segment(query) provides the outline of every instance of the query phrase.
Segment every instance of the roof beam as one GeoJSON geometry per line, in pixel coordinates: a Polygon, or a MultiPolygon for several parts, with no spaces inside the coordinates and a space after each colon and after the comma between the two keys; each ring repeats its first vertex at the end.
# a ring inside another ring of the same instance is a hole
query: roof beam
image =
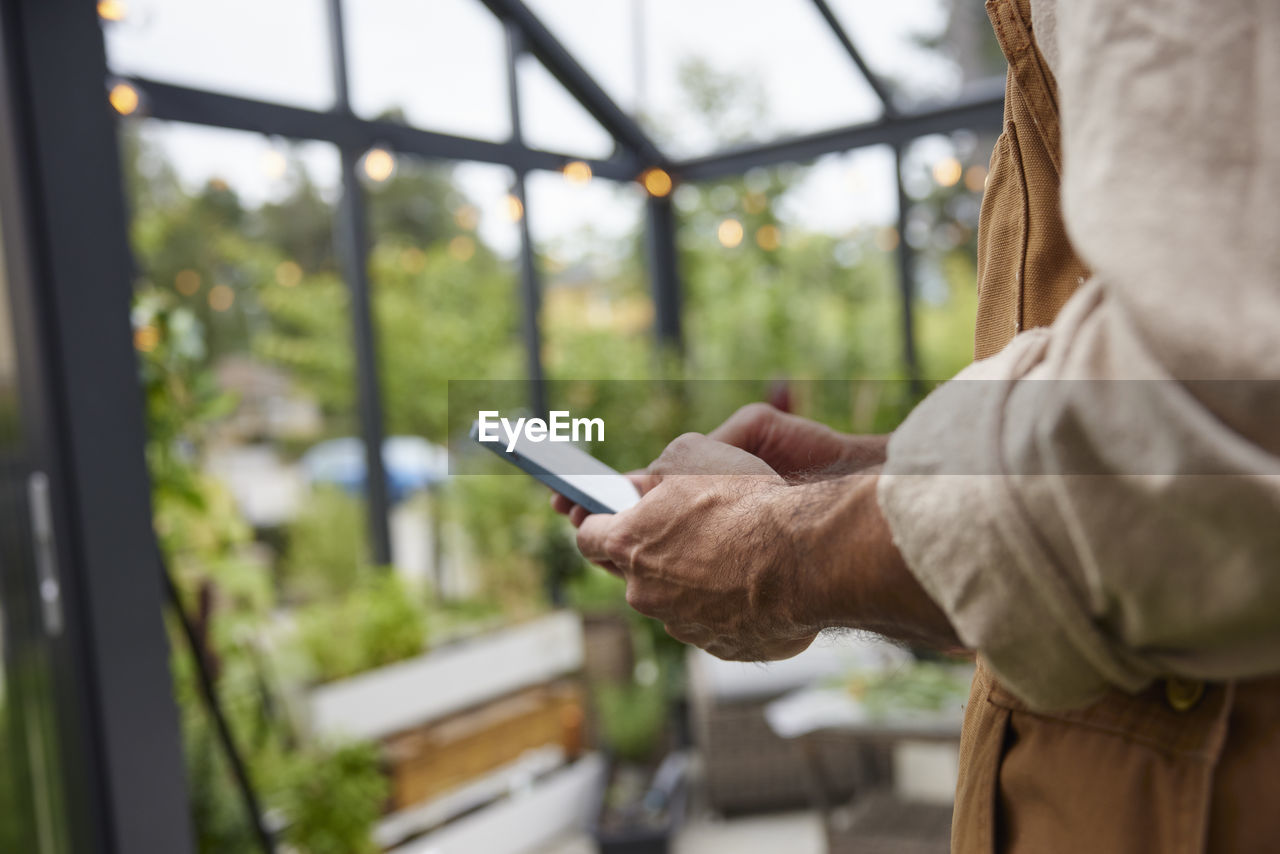
{"type": "Polygon", "coordinates": [[[636,120],[620,108],[526,5],[520,0],[481,0],[502,21],[514,24],[523,35],[526,47],[585,109],[612,135],[617,143],[649,165],[664,165],[667,159],[640,126],[636,120]]]}
{"type": "Polygon", "coordinates": [[[1003,114],[1003,80],[982,84],[973,94],[941,107],[887,116],[874,121],[772,142],[735,148],[671,164],[671,170],[684,180],[711,180],[742,173],[751,168],[786,162],[807,162],[825,154],[880,144],[902,145],[922,136],[965,128],[1000,128],[1003,114]]]}
{"type": "Polygon", "coordinates": [[[506,165],[518,170],[559,170],[570,160],[585,160],[597,176],[623,181],[632,180],[643,167],[635,158],[624,153],[604,161],[528,148],[514,141],[496,142],[433,132],[392,121],[359,119],[354,116],[281,105],[168,84],[142,78],[128,78],[141,94],[143,114],[153,118],[237,130],[302,140],[316,140],[356,149],[384,146],[400,153],[438,159],[475,161],[506,165]]]}
{"type": "Polygon", "coordinates": [[[882,104],[886,113],[893,115],[896,111],[891,93],[877,74],[872,71],[825,0],[811,0],[821,15],[882,104]]]}

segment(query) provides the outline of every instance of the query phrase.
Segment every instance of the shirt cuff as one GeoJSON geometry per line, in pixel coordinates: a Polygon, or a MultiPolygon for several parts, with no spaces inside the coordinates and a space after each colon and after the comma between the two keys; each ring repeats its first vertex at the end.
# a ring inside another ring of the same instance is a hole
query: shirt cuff
{"type": "Polygon", "coordinates": [[[997,355],[972,365],[919,404],[890,440],[886,465],[878,483],[877,497],[897,547],[914,576],[949,617],[961,641],[980,652],[990,668],[1012,692],[1035,709],[1079,707],[1101,696],[1113,683],[1136,691],[1146,679],[1121,660],[1089,618],[1081,591],[1072,587],[1067,574],[1057,571],[1018,502],[1010,478],[1003,470],[1000,447],[1002,409],[1012,383],[1040,361],[1051,337],[1046,329],[1021,334],[997,355]]]}

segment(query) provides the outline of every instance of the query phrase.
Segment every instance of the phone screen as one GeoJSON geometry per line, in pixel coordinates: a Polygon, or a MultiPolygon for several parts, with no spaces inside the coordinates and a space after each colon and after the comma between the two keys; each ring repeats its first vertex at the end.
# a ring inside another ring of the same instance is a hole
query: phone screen
{"type": "Polygon", "coordinates": [[[521,435],[510,452],[504,442],[479,442],[478,425],[472,425],[471,436],[480,444],[592,513],[618,513],[640,501],[640,494],[630,479],[571,443],[563,442],[534,442],[521,435]]]}

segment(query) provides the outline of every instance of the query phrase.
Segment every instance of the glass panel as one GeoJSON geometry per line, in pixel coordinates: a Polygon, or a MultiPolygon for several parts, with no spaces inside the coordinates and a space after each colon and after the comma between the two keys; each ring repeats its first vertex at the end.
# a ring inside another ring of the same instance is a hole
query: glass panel
{"type": "Polygon", "coordinates": [[[671,437],[664,406],[650,407],[655,389],[652,382],[663,375],[654,336],[654,309],[646,249],[644,193],[638,186],[593,179],[584,183],[571,169],[567,175],[542,173],[529,176],[530,223],[543,277],[544,292],[543,309],[544,352],[551,407],[602,418],[609,430],[609,442],[590,451],[624,470],[648,464],[671,437]]]}
{"type": "Polygon", "coordinates": [[[50,677],[49,649],[37,602],[35,557],[32,553],[27,498],[30,448],[24,446],[20,421],[23,403],[20,399],[17,346],[14,337],[6,239],[0,222],[0,850],[54,854],[68,849],[67,824],[63,795],[53,689],[50,677]]]}
{"type": "Polygon", "coordinates": [[[109,67],[117,74],[142,76],[173,83],[259,99],[319,109],[330,107],[333,101],[328,25],[323,0],[220,0],[216,2],[190,2],[186,0],[130,0],[126,3],[98,3],[105,30],[109,67]]]}
{"type": "MultiPolygon", "coordinates": [[[[366,742],[312,742],[298,729],[286,699],[304,695],[310,684],[422,646],[412,621],[398,619],[413,606],[368,563],[362,446],[358,436],[347,287],[338,274],[333,238],[337,152],[324,144],[291,145],[248,134],[176,127],[147,120],[123,124],[125,173],[133,208],[131,236],[139,273],[132,317],[147,406],[148,455],[157,533],[210,667],[220,702],[266,812],[290,817],[281,840],[295,850],[317,850],[317,838],[337,850],[365,849],[384,794],[375,748],[366,742]],[[369,628],[369,614],[383,620],[382,632],[369,628]]],[[[173,667],[199,851],[252,851],[253,835],[197,686],[192,651],[174,630],[173,667]]]]}
{"type": "Polygon", "coordinates": [[[612,154],[615,146],[612,137],[550,73],[537,59],[525,54],[518,59],[517,70],[520,89],[522,127],[526,144],[531,147],[586,157],[607,158],[612,154]]]}
{"type": "Polygon", "coordinates": [[[906,103],[954,98],[968,82],[1004,75],[1005,63],[982,4],[931,0],[900,0],[894,3],[869,3],[858,0],[829,0],[829,4],[868,64],[906,103]]]}
{"type": "Polygon", "coordinates": [[[412,0],[346,0],[345,9],[349,74],[353,107],[361,117],[391,117],[427,129],[493,140],[505,140],[511,133],[508,102],[505,37],[500,22],[476,0],[435,0],[429,3],[412,0]]]}
{"type": "Polygon", "coordinates": [[[883,381],[902,377],[900,315],[894,250],[897,244],[893,159],[890,151],[875,149],[852,154],[827,156],[808,169],[790,166],[753,170],[741,178],[679,188],[676,199],[682,222],[681,246],[686,285],[686,336],[689,354],[688,375],[753,381],[755,399],[766,399],[844,430],[870,431],[892,426],[908,405],[903,384],[883,381]]]}
{"type": "Polygon", "coordinates": [[[395,485],[392,524],[397,575],[428,602],[427,624],[433,644],[490,625],[518,620],[547,608],[541,538],[552,523],[545,496],[531,479],[482,474],[449,477],[447,451],[451,423],[465,431],[471,418],[450,418],[449,380],[508,380],[521,406],[528,401],[522,381],[527,375],[521,320],[520,278],[515,257],[519,244],[518,217],[524,213],[509,194],[514,175],[505,167],[432,163],[399,157],[395,176],[370,194],[373,247],[371,266],[387,433],[403,452],[404,462],[392,461],[390,476],[395,485]]]}
{"type": "Polygon", "coordinates": [[[906,150],[904,182],[910,201],[906,239],[916,252],[916,328],[922,375],[928,379],[947,379],[971,362],[977,302],[976,273],[976,240],[979,210],[995,131],[980,133],[962,131],[946,136],[933,136],[920,139],[906,150]]]}
{"type": "Polygon", "coordinates": [[[583,64],[619,102],[638,116],[668,153],[675,157],[702,154],[728,143],[769,139],[868,120],[880,115],[879,102],[812,5],[804,0],[649,0],[630,5],[593,3],[589,0],[536,0],[530,4],[583,64]]]}
{"type": "Polygon", "coordinates": [[[636,16],[637,9],[643,7],[645,0],[600,3],[589,0],[529,0],[526,3],[596,81],[623,109],[633,113],[640,102],[638,95],[644,84],[637,77],[637,70],[640,66],[637,50],[643,45],[641,19],[636,16]]]}

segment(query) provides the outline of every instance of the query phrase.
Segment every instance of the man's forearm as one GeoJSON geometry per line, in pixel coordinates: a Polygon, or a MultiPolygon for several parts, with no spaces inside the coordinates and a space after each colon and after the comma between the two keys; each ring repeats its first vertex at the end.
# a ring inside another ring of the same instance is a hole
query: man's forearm
{"type": "Polygon", "coordinates": [[[909,643],[947,649],[962,646],[948,618],[918,583],[892,541],[891,533],[876,500],[878,472],[872,471],[787,488],[780,493],[778,512],[784,515],[782,529],[793,531],[798,562],[795,594],[800,607],[816,628],[844,627],[870,631],[909,643]]]}

